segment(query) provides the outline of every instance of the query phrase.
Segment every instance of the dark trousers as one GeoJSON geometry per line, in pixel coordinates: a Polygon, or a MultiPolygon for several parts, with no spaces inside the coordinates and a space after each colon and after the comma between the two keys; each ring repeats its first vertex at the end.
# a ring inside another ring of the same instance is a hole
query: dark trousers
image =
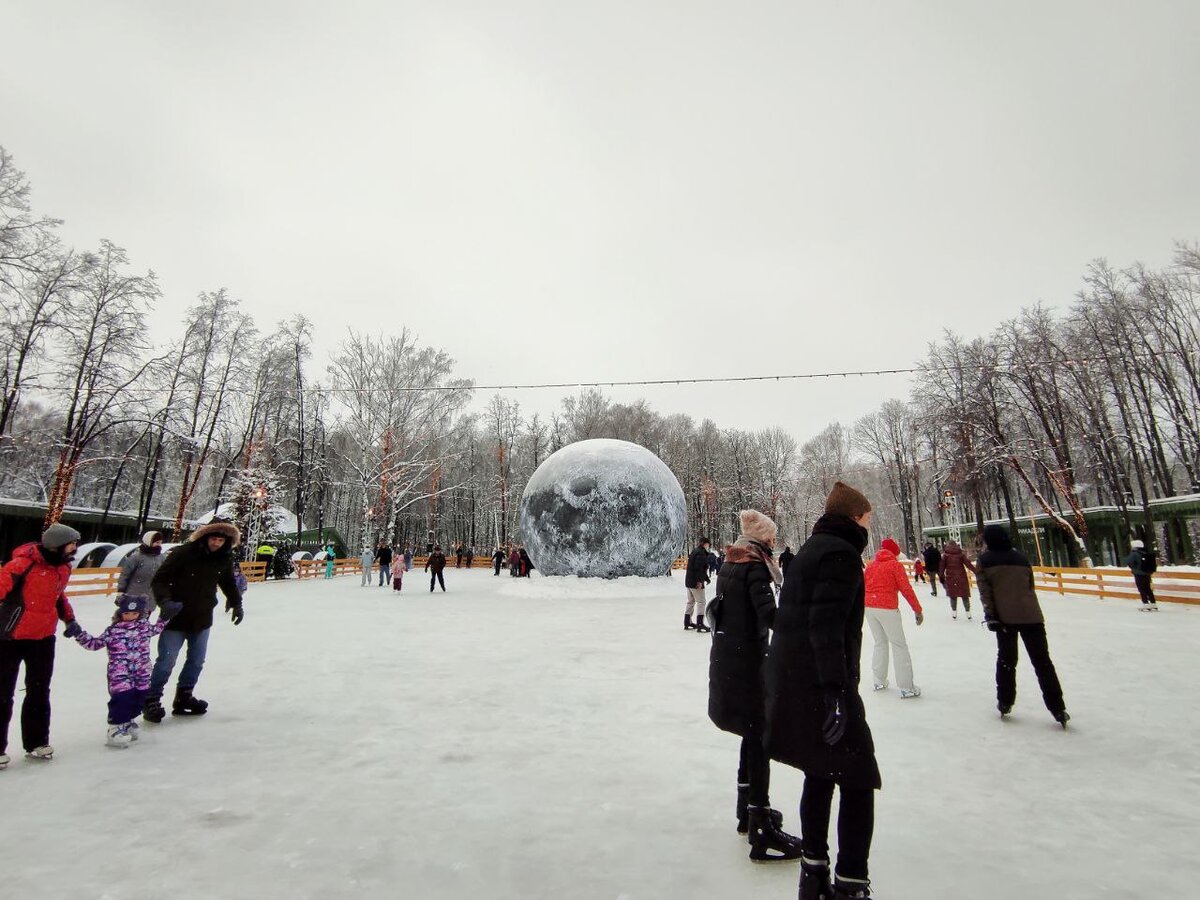
{"type": "Polygon", "coordinates": [[[494,575],[499,576],[502,565],[502,561],[498,560],[494,562],[494,575]]]}
{"type": "Polygon", "coordinates": [[[148,691],[139,689],[130,689],[110,694],[110,699],[108,705],[108,723],[118,725],[128,723],[141,714],[148,691]]]}
{"type": "MultiPolygon", "coordinates": [[[[963,607],[966,612],[970,614],[970,596],[962,598],[963,607]]],[[[949,599],[952,612],[957,612],[957,598],[951,596],[949,599]]]]}
{"type": "Polygon", "coordinates": [[[769,798],[770,773],[769,760],[763,747],[761,736],[755,734],[742,737],[738,773],[738,785],[748,785],[748,802],[750,806],[768,807],[770,803],[769,798]]]}
{"type": "Polygon", "coordinates": [[[932,590],[932,596],[937,596],[938,574],[935,572],[929,571],[929,580],[932,590]]]}
{"type": "Polygon", "coordinates": [[[25,695],[21,710],[22,746],[29,751],[48,744],[51,711],[50,690],[55,654],[55,636],[34,640],[12,640],[0,641],[0,755],[7,752],[8,736],[19,669],[23,662],[25,667],[25,695]]]}
{"type": "Polygon", "coordinates": [[[915,577],[917,581],[924,583],[926,582],[925,573],[923,572],[917,573],[915,577]]]}
{"type": "MultiPolygon", "coordinates": [[[[845,878],[868,879],[868,861],[874,826],[874,791],[870,789],[851,789],[841,788],[840,793],[838,826],[838,850],[835,873],[845,878]]],[[[831,780],[806,774],[800,805],[802,833],[802,848],[805,856],[814,859],[828,858],[828,834],[835,783],[831,780]]]]}
{"type": "Polygon", "coordinates": [[[440,584],[442,591],[445,592],[445,585],[442,571],[438,571],[431,573],[430,592],[434,591],[435,582],[440,584]]]}
{"type": "Polygon", "coordinates": [[[1016,672],[1018,660],[1018,635],[1022,641],[1035,671],[1046,707],[1054,715],[1065,710],[1062,688],[1049,655],[1045,624],[1026,624],[1022,625],[1008,625],[996,633],[998,648],[996,675],[998,705],[1002,708],[1012,707],[1016,697],[1016,672]]]}
{"type": "Polygon", "coordinates": [[[1156,604],[1156,600],[1152,588],[1152,576],[1148,574],[1135,574],[1134,577],[1135,584],[1140,595],[1143,604],[1156,604]]]}

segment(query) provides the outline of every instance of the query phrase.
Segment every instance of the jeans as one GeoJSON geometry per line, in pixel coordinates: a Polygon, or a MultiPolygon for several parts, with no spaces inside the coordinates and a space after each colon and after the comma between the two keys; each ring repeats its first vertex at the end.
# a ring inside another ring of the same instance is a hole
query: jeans
{"type": "Polygon", "coordinates": [[[55,636],[33,640],[9,640],[0,642],[0,755],[7,752],[8,731],[12,713],[19,668],[23,661],[25,667],[25,694],[21,710],[22,743],[25,750],[29,751],[48,744],[50,717],[50,687],[55,655],[55,636]]]}
{"type": "Polygon", "coordinates": [[[1047,638],[1044,624],[1006,625],[1003,630],[996,632],[998,651],[996,675],[998,705],[1002,708],[1010,708],[1016,700],[1016,671],[1018,660],[1018,636],[1022,640],[1035,671],[1047,710],[1056,715],[1066,709],[1061,686],[1049,654],[1047,638]]]}
{"type": "Polygon", "coordinates": [[[442,571],[439,571],[431,573],[430,592],[434,591],[435,582],[440,584],[442,591],[445,592],[445,585],[442,571]]]}
{"type": "MultiPolygon", "coordinates": [[[[838,824],[838,850],[836,873],[844,878],[867,879],[869,854],[874,824],[874,791],[869,789],[842,789],[840,793],[838,824]]],[[[828,779],[806,775],[800,805],[803,853],[810,859],[824,859],[829,856],[828,833],[835,782],[828,779]]]]}
{"type": "Polygon", "coordinates": [[[166,684],[170,678],[180,651],[186,641],[187,649],[185,662],[176,686],[181,689],[193,689],[197,683],[204,665],[210,629],[193,632],[167,629],[162,632],[158,640],[158,653],[152,674],[149,696],[161,697],[166,684]]]}
{"type": "Polygon", "coordinates": [[[392,577],[390,564],[380,563],[379,570],[379,586],[383,586],[391,583],[392,577]]]}
{"type": "Polygon", "coordinates": [[[761,734],[754,733],[744,736],[741,743],[738,773],[738,784],[748,786],[748,803],[752,806],[766,807],[770,805],[769,797],[770,775],[769,760],[763,747],[761,734]]]}

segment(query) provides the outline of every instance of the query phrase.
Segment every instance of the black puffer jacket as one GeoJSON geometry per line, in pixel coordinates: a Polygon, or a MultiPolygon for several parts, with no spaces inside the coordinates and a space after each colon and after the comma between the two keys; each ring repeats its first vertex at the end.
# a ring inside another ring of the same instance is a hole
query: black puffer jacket
{"type": "Polygon", "coordinates": [[[697,546],[688,557],[685,575],[685,588],[692,588],[703,587],[708,581],[708,572],[710,561],[710,553],[708,549],[702,546],[697,546]]]}
{"type": "Polygon", "coordinates": [[[744,736],[751,734],[762,735],[765,719],[765,688],[763,668],[768,646],[768,631],[775,620],[776,608],[771,576],[767,566],[755,556],[752,546],[770,557],[771,551],[763,545],[747,541],[744,545],[740,542],[726,549],[725,561],[717,580],[717,594],[720,598],[719,617],[714,629],[709,672],[709,717],[720,729],[744,736]]]}
{"type": "Polygon", "coordinates": [[[881,785],[872,737],[858,691],[864,604],[862,552],[867,542],[867,531],[848,517],[825,515],[818,520],[808,541],[798,551],[783,586],[766,668],[767,702],[766,749],[772,758],[849,788],[878,789],[881,785]],[[842,690],[855,713],[843,739],[834,748],[825,744],[821,735],[827,712],[827,692],[842,690]]]}
{"type": "Polygon", "coordinates": [[[219,587],[231,607],[241,607],[242,598],[234,576],[232,548],[236,545],[240,533],[235,526],[224,523],[212,523],[196,530],[186,543],[170,551],[155,574],[151,586],[155,599],[161,608],[163,601],[172,600],[182,603],[182,610],[168,622],[167,629],[188,632],[197,632],[210,628],[213,623],[213,609],[217,605],[216,592],[219,587]],[[215,553],[208,551],[207,536],[222,534],[227,538],[225,545],[215,553]]]}

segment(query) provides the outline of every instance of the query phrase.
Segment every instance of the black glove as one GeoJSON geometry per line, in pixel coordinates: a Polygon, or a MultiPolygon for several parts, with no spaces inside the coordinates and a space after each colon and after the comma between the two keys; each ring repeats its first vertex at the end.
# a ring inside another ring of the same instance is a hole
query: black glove
{"type": "Polygon", "coordinates": [[[989,619],[984,622],[985,627],[990,631],[994,633],[1004,632],[1005,628],[1004,624],[995,619],[989,619]]]}
{"type": "Polygon", "coordinates": [[[243,608],[240,604],[235,606],[231,607],[232,621],[235,626],[240,624],[243,620],[244,616],[243,608]]]}
{"type": "Polygon", "coordinates": [[[835,747],[844,737],[852,719],[857,716],[857,708],[852,701],[852,692],[845,689],[830,688],[826,692],[826,702],[827,714],[822,729],[822,738],[827,745],[835,747]]]}
{"type": "Polygon", "coordinates": [[[159,603],[159,615],[162,620],[168,621],[177,615],[182,611],[183,605],[181,601],[166,600],[159,603]]]}
{"type": "Polygon", "coordinates": [[[83,630],[76,620],[72,620],[67,623],[63,633],[63,636],[67,638],[73,638],[82,633],[83,630]]]}

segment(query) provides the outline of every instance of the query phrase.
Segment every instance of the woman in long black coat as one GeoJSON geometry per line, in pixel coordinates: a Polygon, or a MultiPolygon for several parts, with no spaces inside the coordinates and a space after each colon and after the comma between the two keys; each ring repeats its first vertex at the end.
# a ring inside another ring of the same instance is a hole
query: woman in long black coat
{"type": "Polygon", "coordinates": [[[769,763],[763,745],[765,718],[765,687],[763,667],[767,651],[769,632],[776,610],[773,586],[783,578],[772,556],[777,528],[772,520],[754,509],[740,512],[741,533],[727,552],[718,577],[710,663],[709,716],[719,728],[742,737],[738,775],[737,815],[738,833],[748,834],[752,860],[782,860],[799,858],[799,840],[781,831],[782,815],[769,807],[769,763]]]}
{"type": "Polygon", "coordinates": [[[864,607],[863,554],[871,512],[869,501],[860,493],[838,481],[828,499],[824,515],[815,524],[811,536],[798,552],[784,583],[766,668],[767,702],[767,750],[770,757],[805,771],[805,781],[800,808],[802,832],[801,898],[869,898],[868,859],[874,819],[874,791],[882,787],[872,737],[858,689],[864,607]],[[840,790],[835,894],[830,889],[828,830],[834,786],[840,790]]]}

